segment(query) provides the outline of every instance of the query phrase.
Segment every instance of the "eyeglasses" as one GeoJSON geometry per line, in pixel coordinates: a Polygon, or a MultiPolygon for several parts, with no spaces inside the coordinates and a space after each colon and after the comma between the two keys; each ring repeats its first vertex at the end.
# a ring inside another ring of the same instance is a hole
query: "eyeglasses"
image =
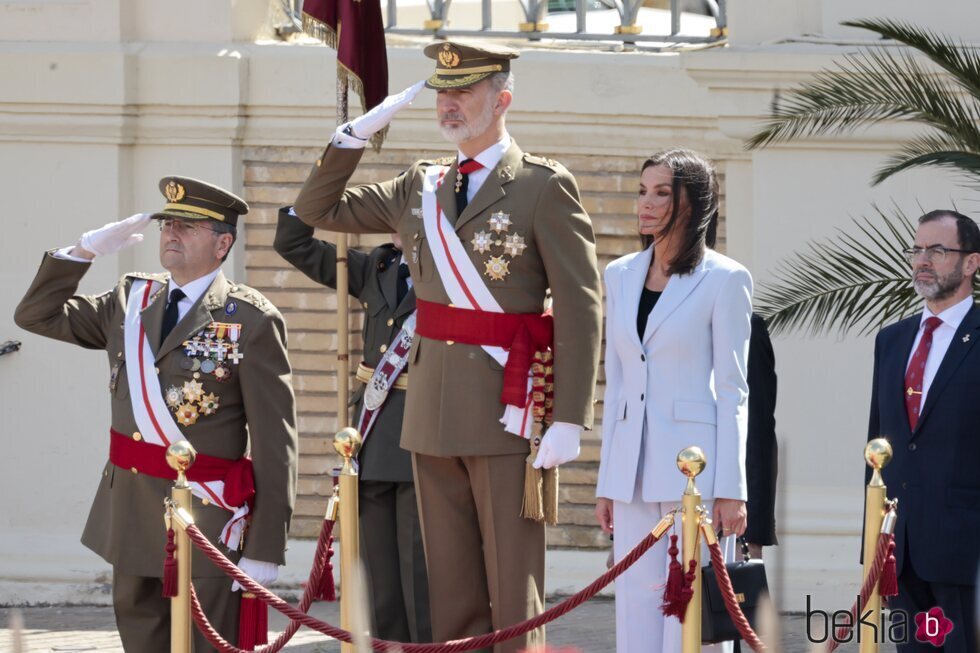
{"type": "Polygon", "coordinates": [[[932,263],[942,263],[945,259],[947,254],[951,252],[967,254],[976,253],[972,250],[950,248],[940,245],[933,245],[925,248],[916,246],[903,250],[906,259],[911,265],[920,255],[925,254],[926,259],[932,263]]]}
{"type": "Polygon", "coordinates": [[[194,234],[200,229],[217,233],[212,229],[199,224],[198,221],[186,220],[175,218],[165,218],[157,221],[159,229],[162,233],[165,229],[169,229],[174,232],[181,235],[188,234],[194,234]]]}

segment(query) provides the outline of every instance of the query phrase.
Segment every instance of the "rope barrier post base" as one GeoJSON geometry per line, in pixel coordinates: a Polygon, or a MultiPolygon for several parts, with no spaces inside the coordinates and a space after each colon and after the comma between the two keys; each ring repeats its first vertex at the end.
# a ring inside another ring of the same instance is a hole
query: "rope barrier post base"
{"type": "MultiPolygon", "coordinates": [[[[864,456],[867,463],[873,470],[872,477],[866,489],[863,553],[863,579],[867,579],[873,567],[884,515],[887,496],[887,489],[881,477],[881,469],[891,461],[892,449],[886,438],[877,438],[870,441],[865,447],[864,456]]],[[[855,635],[859,638],[859,653],[878,653],[879,645],[877,634],[877,626],[880,622],[881,608],[881,599],[879,590],[876,584],[861,613],[870,611],[870,626],[862,620],[860,633],[855,635]]]]}
{"type": "MultiPolygon", "coordinates": [[[[339,474],[339,522],[341,530],[341,571],[340,578],[341,628],[350,632],[354,624],[353,611],[358,608],[354,603],[355,594],[351,590],[359,557],[359,533],[358,474],[353,462],[360,450],[362,438],[355,428],[347,427],[337,433],[334,438],[334,448],[344,459],[343,466],[339,474]]],[[[341,643],[341,653],[355,653],[354,643],[341,643]]]]}
{"type": "Polygon", "coordinates": [[[688,447],[680,452],[677,457],[677,466],[688,479],[687,486],[682,498],[682,565],[686,572],[689,561],[694,560],[694,578],[692,586],[693,593],[685,611],[682,627],[682,653],[701,653],[701,567],[699,537],[700,524],[702,516],[701,496],[695,485],[695,477],[702,472],[706,465],[706,457],[699,447],[688,447]]]}
{"type": "Polygon", "coordinates": [[[178,477],[172,489],[170,501],[167,505],[168,519],[175,532],[177,575],[177,592],[171,599],[171,653],[191,653],[192,647],[191,592],[191,543],[186,531],[187,525],[193,525],[191,488],[186,479],[185,473],[194,462],[197,451],[185,440],[170,445],[167,450],[167,461],[171,468],[177,471],[178,477]]]}

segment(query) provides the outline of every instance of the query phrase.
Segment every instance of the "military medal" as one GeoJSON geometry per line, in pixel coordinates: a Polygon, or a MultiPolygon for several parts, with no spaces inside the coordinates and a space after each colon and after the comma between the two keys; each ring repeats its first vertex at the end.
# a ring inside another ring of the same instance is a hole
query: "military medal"
{"type": "Polygon", "coordinates": [[[523,237],[517,234],[505,236],[504,252],[511,257],[516,257],[522,255],[527,246],[523,237]]]}
{"type": "Polygon", "coordinates": [[[178,407],[176,414],[177,421],[182,425],[186,427],[195,424],[199,417],[198,407],[191,403],[187,403],[178,407]]]}
{"type": "Polygon", "coordinates": [[[213,373],[216,381],[221,382],[227,382],[232,377],[231,370],[225,363],[218,363],[215,367],[213,373]]]}
{"type": "Polygon", "coordinates": [[[509,217],[509,214],[502,211],[499,211],[492,214],[489,220],[489,223],[492,230],[498,233],[509,231],[509,227],[512,223],[509,217]]]}
{"type": "Polygon", "coordinates": [[[200,400],[203,395],[203,384],[196,380],[190,380],[183,383],[182,391],[187,402],[196,402],[200,400]]]}
{"type": "Polygon", "coordinates": [[[165,399],[168,406],[172,411],[176,411],[184,401],[184,394],[182,388],[175,386],[169,386],[165,392],[165,399]]]}
{"type": "Polygon", "coordinates": [[[123,362],[118,360],[113,366],[110,373],[109,391],[111,394],[115,394],[117,388],[119,375],[123,362]]]}
{"type": "Polygon", "coordinates": [[[485,273],[491,280],[498,281],[502,281],[509,273],[509,262],[505,260],[500,256],[493,256],[485,262],[485,273]]]}
{"type": "Polygon", "coordinates": [[[206,374],[211,374],[216,368],[217,364],[214,360],[210,359],[206,359],[200,362],[200,371],[206,374]]]}
{"type": "Polygon", "coordinates": [[[493,237],[487,232],[482,230],[477,232],[471,240],[471,244],[474,251],[481,254],[489,252],[490,248],[493,243],[493,237]]]}
{"type": "Polygon", "coordinates": [[[200,402],[200,413],[207,416],[213,415],[217,411],[219,404],[219,398],[211,392],[202,398],[200,402]]]}

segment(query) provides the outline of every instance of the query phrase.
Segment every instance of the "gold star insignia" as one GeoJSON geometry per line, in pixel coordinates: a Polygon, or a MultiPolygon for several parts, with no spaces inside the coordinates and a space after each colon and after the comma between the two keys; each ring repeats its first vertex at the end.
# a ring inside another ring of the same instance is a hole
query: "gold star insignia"
{"type": "Polygon", "coordinates": [[[509,273],[509,262],[499,256],[490,257],[485,263],[486,267],[485,273],[491,280],[498,281],[503,280],[509,273]]]}
{"type": "Polygon", "coordinates": [[[489,251],[492,243],[492,237],[488,232],[481,230],[475,234],[471,241],[473,251],[480,253],[485,253],[489,251]]]}
{"type": "Polygon", "coordinates": [[[219,398],[213,393],[209,393],[200,400],[200,413],[207,416],[215,414],[219,406],[219,398]]]}
{"type": "Polygon", "coordinates": [[[203,384],[196,380],[185,381],[182,388],[185,400],[192,403],[200,401],[200,400],[204,393],[203,390],[203,384]]]}
{"type": "Polygon", "coordinates": [[[505,236],[504,252],[508,255],[514,257],[522,255],[527,246],[523,237],[517,234],[505,236]]]}
{"type": "Polygon", "coordinates": [[[492,230],[498,233],[509,231],[509,227],[512,223],[509,217],[509,214],[502,211],[499,211],[492,214],[488,221],[492,230]]]}
{"type": "Polygon", "coordinates": [[[193,404],[187,403],[180,406],[177,410],[176,416],[179,423],[184,426],[189,426],[195,424],[199,417],[198,408],[193,404]]]}

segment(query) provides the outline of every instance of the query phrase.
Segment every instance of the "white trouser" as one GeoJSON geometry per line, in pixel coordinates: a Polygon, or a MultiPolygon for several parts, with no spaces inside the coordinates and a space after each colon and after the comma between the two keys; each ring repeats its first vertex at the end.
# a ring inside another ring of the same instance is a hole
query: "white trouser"
{"type": "MultiPolygon", "coordinates": [[[[679,653],[681,649],[681,623],[674,617],[666,618],[661,610],[669,565],[668,551],[670,530],[660,540],[616,580],[615,591],[617,653],[679,653]]],[[[645,537],[665,514],[680,507],[678,502],[648,503],[641,500],[639,483],[634,492],[634,501],[627,503],[615,501],[613,508],[615,560],[619,561],[645,537]]],[[[726,561],[734,561],[737,548],[734,537],[729,536],[720,541],[726,561]]],[[[702,647],[706,653],[733,653],[733,642],[702,647]]],[[[679,513],[673,530],[678,536],[678,549],[683,552],[683,534],[679,513]]],[[[703,566],[710,563],[710,555],[702,537],[701,558],[703,566]]],[[[713,501],[704,501],[710,513],[713,501]]],[[[684,565],[681,552],[677,559],[684,565]]]]}

